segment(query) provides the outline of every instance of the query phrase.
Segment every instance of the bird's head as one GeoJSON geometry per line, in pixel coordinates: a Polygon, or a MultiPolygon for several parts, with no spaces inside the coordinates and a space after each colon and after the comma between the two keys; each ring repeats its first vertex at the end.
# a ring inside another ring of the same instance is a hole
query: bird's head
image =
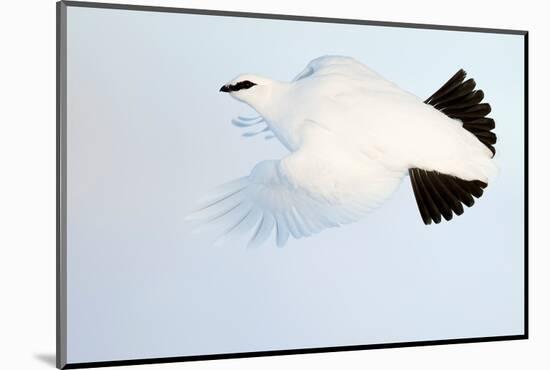
{"type": "Polygon", "coordinates": [[[276,81],[256,75],[246,74],[237,77],[222,86],[219,91],[221,92],[228,93],[237,100],[245,103],[257,110],[262,108],[266,104],[268,103],[272,95],[273,89],[277,84],[276,81]]]}

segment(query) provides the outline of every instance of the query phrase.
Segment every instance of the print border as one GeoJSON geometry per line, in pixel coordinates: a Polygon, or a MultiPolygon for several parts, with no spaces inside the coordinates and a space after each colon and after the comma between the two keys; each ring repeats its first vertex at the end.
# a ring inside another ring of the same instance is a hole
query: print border
{"type": "Polygon", "coordinates": [[[529,276],[528,249],[529,216],[528,145],[528,113],[529,109],[528,98],[528,31],[517,30],[469,27],[347,19],[290,15],[210,10],[91,2],[69,1],[60,1],[56,3],[57,51],[56,73],[57,77],[56,89],[57,135],[56,149],[57,195],[57,208],[56,227],[57,231],[56,264],[56,366],[60,369],[70,369],[149,364],[225,359],[348,351],[471,343],[518,340],[528,339],[529,307],[528,280],[529,276]],[[66,216],[66,169],[67,164],[66,109],[66,89],[67,7],[76,7],[153,12],[193,14],[229,17],[284,20],[308,22],[349,24],[421,29],[519,35],[524,35],[524,203],[524,334],[500,336],[463,338],[360,345],[263,351],[154,358],[145,358],[109,361],[67,363],[67,303],[66,216]]]}

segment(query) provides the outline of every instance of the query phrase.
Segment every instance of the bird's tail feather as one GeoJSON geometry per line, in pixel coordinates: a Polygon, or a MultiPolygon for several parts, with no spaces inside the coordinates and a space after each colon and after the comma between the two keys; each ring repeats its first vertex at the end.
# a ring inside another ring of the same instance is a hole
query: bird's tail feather
{"type": "MultiPolygon", "coordinates": [[[[462,204],[471,207],[475,203],[474,198],[480,198],[487,183],[477,180],[469,181],[450,175],[418,168],[410,168],[409,173],[414,194],[423,222],[427,225],[433,222],[437,223],[441,222],[442,217],[446,220],[452,220],[453,214],[460,215],[464,212],[462,204]]],[[[475,135],[494,155],[496,151],[494,145],[497,139],[492,130],[496,127],[493,118],[486,117],[491,111],[490,105],[482,102],[484,95],[483,90],[475,90],[476,84],[472,78],[465,80],[466,72],[461,69],[439,89],[425,101],[451,118],[460,120],[463,124],[463,128],[475,135]]]]}
{"type": "Polygon", "coordinates": [[[492,131],[495,127],[495,123],[492,118],[486,117],[491,111],[491,106],[487,103],[482,103],[484,96],[483,90],[475,90],[476,84],[473,78],[466,80],[466,73],[462,68],[448,81],[444,85],[424,102],[433,106],[451,118],[458,119],[463,122],[463,127],[474,135],[495,154],[496,152],[494,146],[497,140],[496,136],[492,131]]]}

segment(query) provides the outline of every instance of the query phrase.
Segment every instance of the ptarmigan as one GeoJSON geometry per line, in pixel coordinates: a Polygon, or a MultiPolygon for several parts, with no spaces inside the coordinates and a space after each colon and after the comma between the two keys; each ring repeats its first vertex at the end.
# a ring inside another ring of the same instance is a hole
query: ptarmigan
{"type": "Polygon", "coordinates": [[[339,56],[324,56],[311,61],[301,73],[290,82],[281,82],[254,75],[241,75],[219,89],[253,108],[260,116],[253,118],[240,117],[232,122],[239,127],[261,126],[259,130],[244,134],[250,136],[261,133],[276,138],[291,152],[282,159],[261,161],[252,170],[250,174],[220,187],[204,198],[190,218],[209,224],[222,225],[222,239],[247,232],[251,233],[249,245],[256,246],[264,242],[275,229],[277,246],[284,246],[290,234],[295,238],[308,237],[325,229],[357,221],[392,195],[406,174],[410,177],[412,188],[424,224],[436,223],[463,213],[463,205],[472,206],[497,170],[494,160],[496,137],[492,130],[495,126],[493,119],[486,117],[492,108],[483,101],[484,93],[475,89],[475,83],[462,69],[425,101],[399,87],[352,58],[339,56]]]}

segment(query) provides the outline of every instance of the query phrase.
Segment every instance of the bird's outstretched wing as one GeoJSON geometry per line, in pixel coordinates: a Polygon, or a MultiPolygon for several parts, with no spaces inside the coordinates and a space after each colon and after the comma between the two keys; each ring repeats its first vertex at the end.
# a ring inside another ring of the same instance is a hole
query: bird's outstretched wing
{"type": "Polygon", "coordinates": [[[280,161],[263,161],[256,166],[250,175],[221,186],[202,201],[197,211],[191,215],[190,219],[202,221],[212,226],[221,228],[222,240],[254,230],[249,242],[249,246],[254,247],[264,242],[275,228],[277,246],[284,246],[290,234],[295,238],[307,237],[329,227],[334,227],[357,220],[362,214],[361,210],[330,203],[320,197],[310,194],[302,188],[294,186],[280,161]]]}
{"type": "Polygon", "coordinates": [[[367,158],[361,159],[356,153],[352,153],[343,146],[338,148],[327,132],[322,132],[312,139],[312,135],[306,136],[305,142],[302,148],[279,161],[275,160],[262,161],[255,166],[250,175],[221,186],[201,201],[196,211],[187,218],[219,229],[221,241],[247,232],[251,233],[249,245],[256,246],[264,242],[275,229],[277,246],[284,246],[290,235],[296,238],[308,237],[327,228],[336,227],[356,221],[388,197],[398,185],[402,175],[389,171],[384,167],[367,158]]]}

